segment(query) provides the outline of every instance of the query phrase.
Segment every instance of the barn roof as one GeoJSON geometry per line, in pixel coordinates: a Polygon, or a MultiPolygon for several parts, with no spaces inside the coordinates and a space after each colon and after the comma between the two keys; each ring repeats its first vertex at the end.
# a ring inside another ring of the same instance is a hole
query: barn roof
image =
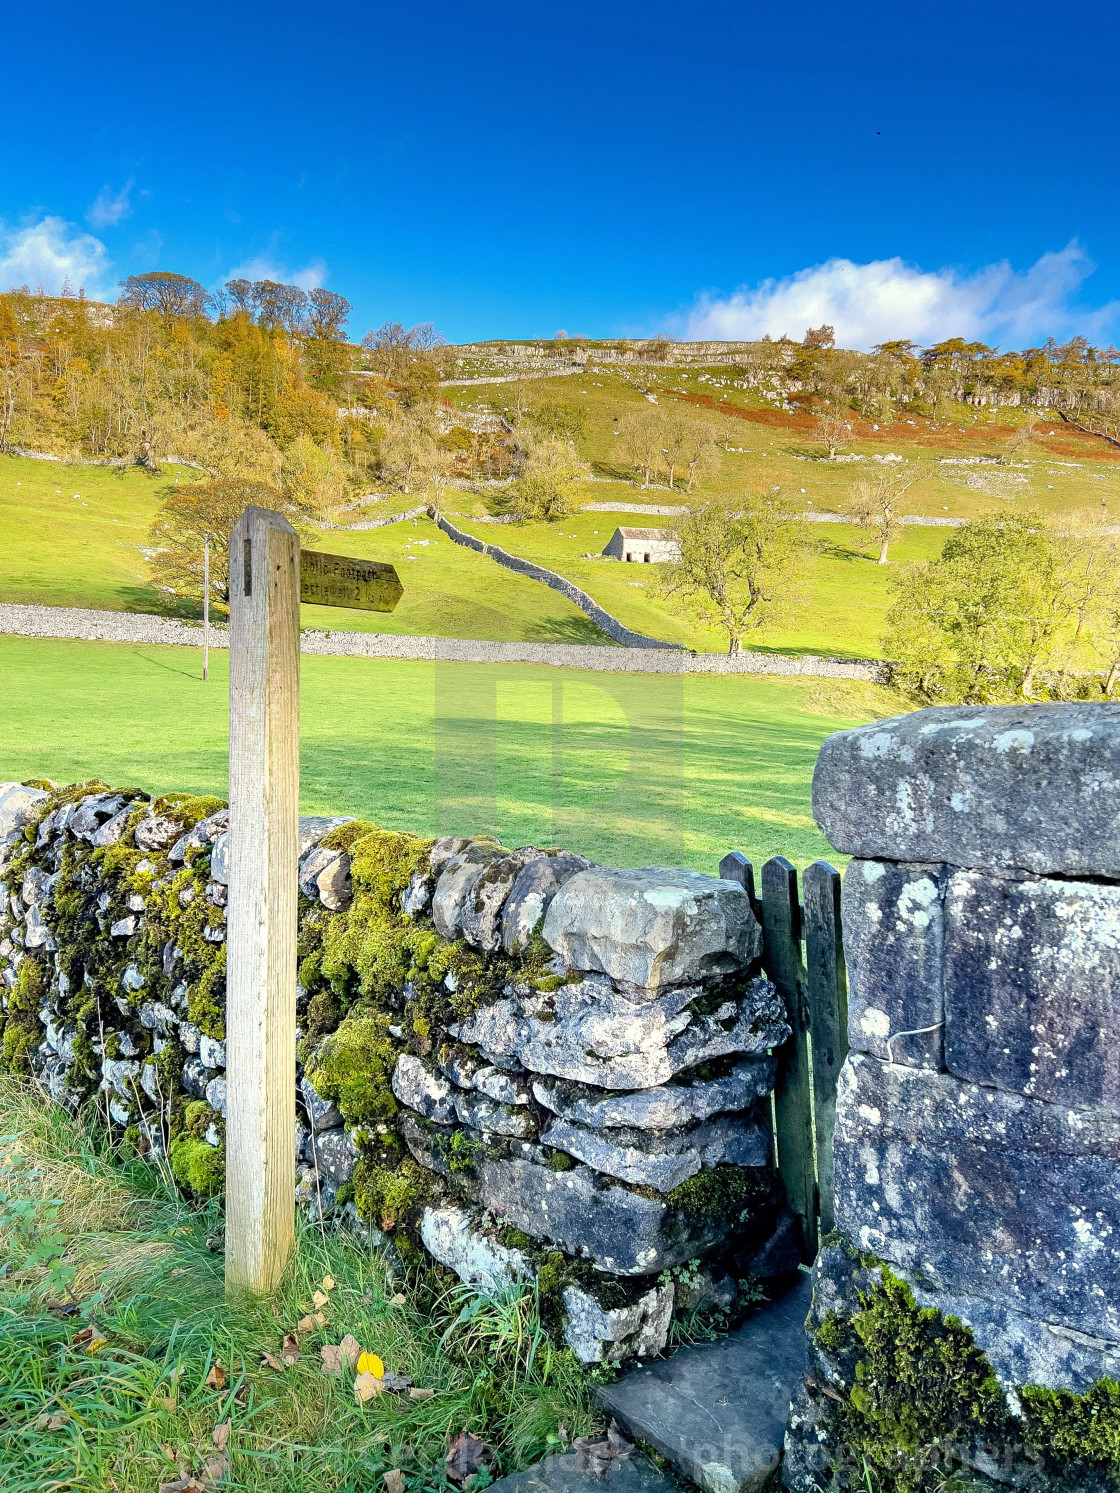
{"type": "Polygon", "coordinates": [[[675,530],[629,527],[619,526],[618,531],[626,539],[676,541],[677,537],[675,530]]]}

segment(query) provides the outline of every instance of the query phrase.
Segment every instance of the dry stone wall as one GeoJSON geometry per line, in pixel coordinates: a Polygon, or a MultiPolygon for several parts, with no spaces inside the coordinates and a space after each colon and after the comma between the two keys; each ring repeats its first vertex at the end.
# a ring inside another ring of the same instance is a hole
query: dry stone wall
{"type": "Polygon", "coordinates": [[[982,1486],[1107,1489],[1120,1486],[1120,804],[1120,705],[932,709],[835,735],[822,748],[814,783],[814,813],[833,845],[852,856],[843,883],[843,920],[850,992],[848,1057],[840,1078],[834,1146],[838,1236],[815,1265],[810,1372],[795,1404],[785,1471],[787,1487],[808,1493],[865,1458],[887,1487],[932,1488],[952,1464],[973,1469],[982,1486]]]}
{"type": "MultiPolygon", "coordinates": [[[[768,1106],[777,1049],[789,1036],[783,1000],[760,974],[761,932],[741,886],[681,869],[613,870],[558,849],[506,848],[492,838],[424,840],[346,818],[300,820],[296,1202],[308,1213],[365,1230],[373,1240],[415,1261],[427,1254],[482,1290],[499,1291],[535,1277],[549,1325],[585,1362],[628,1358],[664,1347],[678,1302],[678,1275],[688,1274],[687,1308],[733,1317],[738,1280],[797,1269],[790,1220],[769,1162],[768,1106]]],[[[94,1101],[130,1148],[168,1161],[182,1186],[202,1196],[222,1187],[225,1104],[224,980],[229,821],[221,801],[173,794],[158,800],[100,785],[0,784],[2,1035],[5,1067],[34,1074],[54,1099],[72,1108],[94,1101]]]]}

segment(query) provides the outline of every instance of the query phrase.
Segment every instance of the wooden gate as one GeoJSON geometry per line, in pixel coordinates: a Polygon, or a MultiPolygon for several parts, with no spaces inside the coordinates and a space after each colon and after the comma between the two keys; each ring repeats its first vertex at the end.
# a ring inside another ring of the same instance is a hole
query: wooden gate
{"type": "Polygon", "coordinates": [[[773,1108],[775,1162],[797,1223],[800,1249],[806,1263],[814,1259],[821,1237],[834,1227],[833,1157],[832,1149],[838,1075],[847,1052],[847,988],[840,913],[840,873],[826,861],[816,861],[805,869],[799,898],[797,869],[783,856],[772,857],[761,869],[761,896],[756,889],[752,862],[733,850],[720,861],[719,876],[742,884],[763,930],[763,969],[785,999],[794,1035],[779,1052],[773,1108]]]}

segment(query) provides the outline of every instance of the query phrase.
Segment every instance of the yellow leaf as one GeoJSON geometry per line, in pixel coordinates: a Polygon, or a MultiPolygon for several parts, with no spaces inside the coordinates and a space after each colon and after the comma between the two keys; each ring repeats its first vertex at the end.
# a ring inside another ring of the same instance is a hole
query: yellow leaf
{"type": "Polygon", "coordinates": [[[358,1374],[370,1374],[379,1380],[384,1377],[384,1365],[378,1356],[364,1351],[358,1359],[356,1366],[358,1374]]]}
{"type": "Polygon", "coordinates": [[[95,1337],[91,1339],[86,1348],[86,1352],[87,1356],[94,1356],[107,1346],[107,1339],[100,1337],[95,1337]]]}

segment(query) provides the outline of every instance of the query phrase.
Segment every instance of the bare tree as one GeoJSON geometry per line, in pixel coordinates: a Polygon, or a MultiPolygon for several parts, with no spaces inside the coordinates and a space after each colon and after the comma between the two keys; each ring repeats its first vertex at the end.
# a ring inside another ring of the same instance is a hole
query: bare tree
{"type": "Polygon", "coordinates": [[[673,490],[676,467],[681,462],[688,438],[688,424],[678,413],[669,413],[663,419],[661,426],[662,453],[668,472],[668,486],[673,490]]]}
{"type": "Polygon", "coordinates": [[[814,424],[814,438],[826,447],[828,460],[834,460],[839,446],[850,433],[851,429],[850,421],[845,412],[832,406],[825,406],[818,412],[814,424]]]}
{"type": "Polygon", "coordinates": [[[923,467],[917,464],[914,468],[904,471],[893,471],[883,466],[871,476],[862,479],[851,488],[853,518],[860,527],[871,530],[879,545],[878,565],[887,565],[890,542],[900,534],[902,526],[897,508],[904,494],[919,480],[927,475],[923,467]]]}
{"type": "Polygon", "coordinates": [[[651,409],[627,416],[620,425],[623,450],[630,463],[640,471],[643,477],[642,486],[648,487],[656,471],[660,468],[663,448],[663,420],[659,411],[651,409]]]}

